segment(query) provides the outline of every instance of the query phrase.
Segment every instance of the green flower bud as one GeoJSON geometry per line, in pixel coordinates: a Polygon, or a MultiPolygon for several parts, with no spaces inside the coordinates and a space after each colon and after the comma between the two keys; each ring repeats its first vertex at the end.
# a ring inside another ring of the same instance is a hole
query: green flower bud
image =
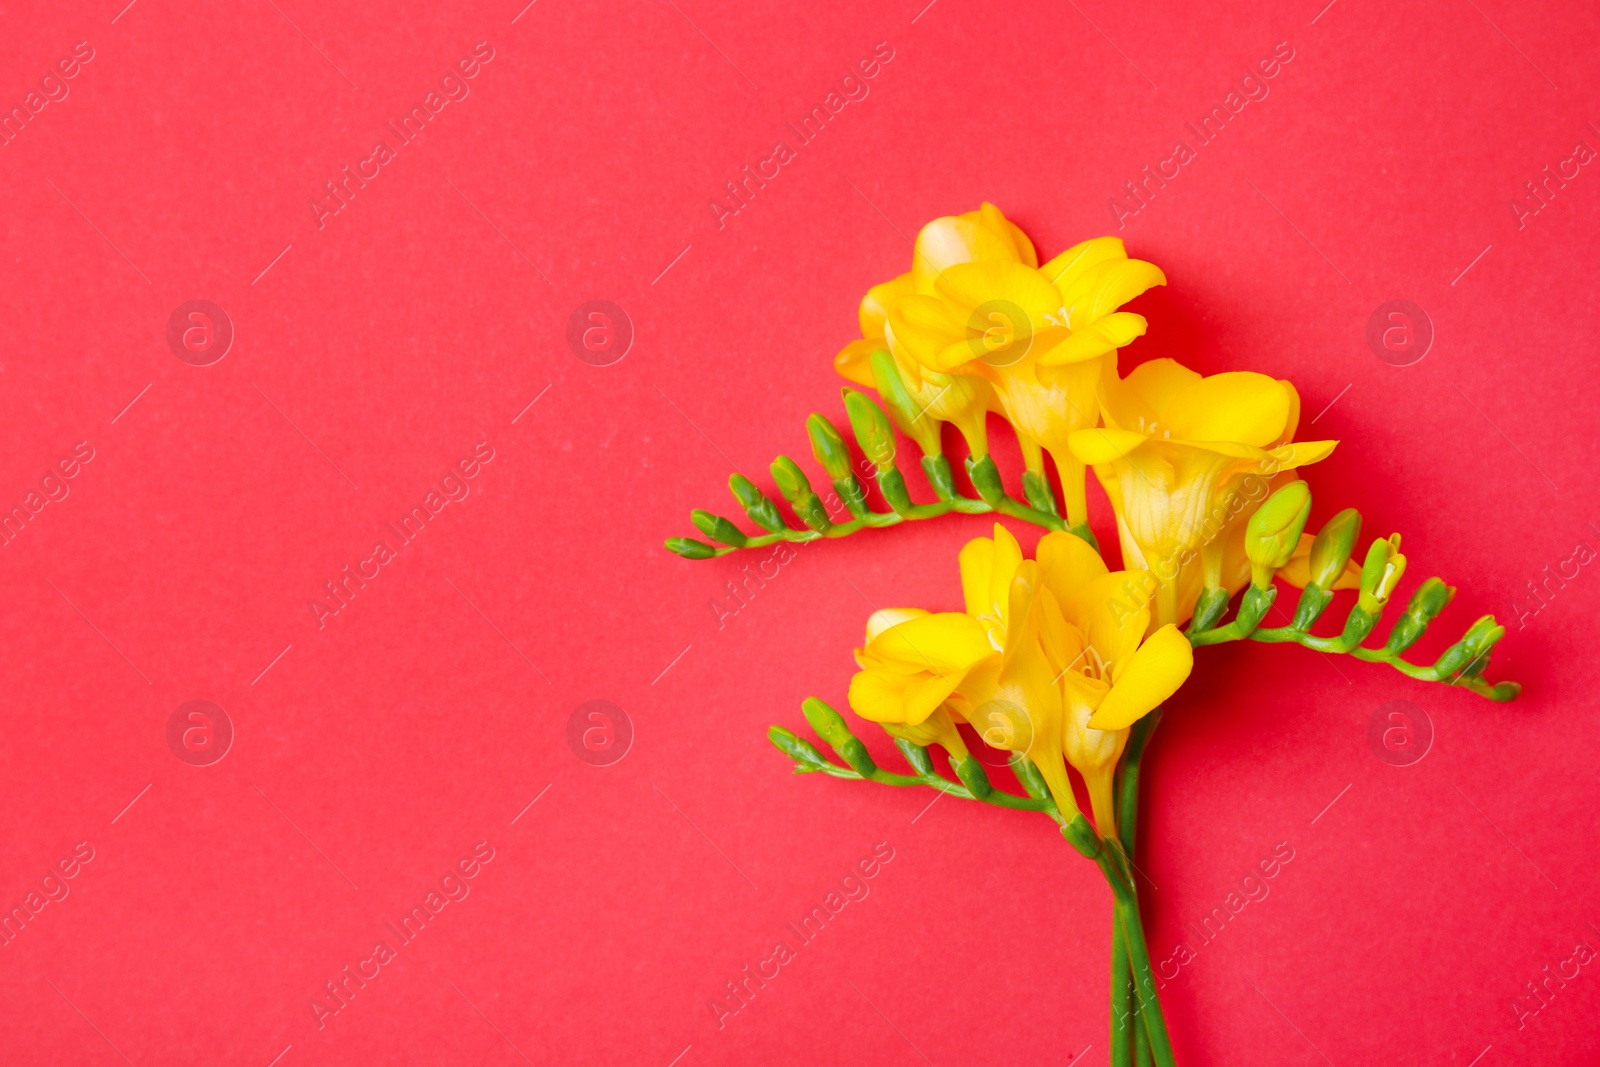
{"type": "Polygon", "coordinates": [[[949,501],[955,498],[955,488],[952,470],[948,459],[941,454],[924,455],[921,463],[926,477],[941,501],[949,501]]]}
{"type": "Polygon", "coordinates": [[[851,478],[853,474],[850,453],[842,437],[834,425],[821,414],[812,413],[806,423],[814,455],[832,480],[837,481],[851,478]]]}
{"type": "Polygon", "coordinates": [[[894,741],[913,769],[920,775],[931,775],[934,771],[934,766],[931,755],[926,747],[897,736],[894,741]]]}
{"type": "Polygon", "coordinates": [[[889,419],[880,407],[864,394],[846,387],[843,394],[847,415],[856,438],[863,452],[880,470],[892,468],[896,451],[894,431],[889,419]]]}
{"type": "Polygon", "coordinates": [[[1497,623],[1493,615],[1486,615],[1477,620],[1456,644],[1447,649],[1435,664],[1435,669],[1442,678],[1462,674],[1470,677],[1480,674],[1487,664],[1488,657],[1494,646],[1505,634],[1505,628],[1497,623]]]}
{"type": "Polygon", "coordinates": [[[682,537],[666,538],[665,545],[666,549],[684,558],[695,560],[711,558],[717,556],[717,551],[713,546],[692,538],[682,537]]]}
{"type": "Polygon", "coordinates": [[[773,461],[770,469],[776,484],[797,515],[809,528],[824,533],[831,528],[832,524],[822,503],[813,490],[804,473],[793,460],[785,456],[781,456],[773,461]]]}
{"type": "Polygon", "coordinates": [[[743,547],[747,542],[748,538],[739,528],[726,518],[696,508],[691,515],[693,523],[700,531],[713,540],[734,547],[743,547]]]}
{"type": "Polygon", "coordinates": [[[1386,643],[1386,647],[1392,652],[1401,652],[1408,648],[1420,638],[1433,618],[1439,614],[1454,596],[1456,590],[1436,577],[1429,577],[1413,595],[1404,615],[1397,622],[1386,643]]]}
{"type": "Polygon", "coordinates": [[[1006,496],[996,464],[989,455],[978,457],[968,456],[966,464],[969,477],[982,499],[992,507],[997,506],[1006,496]]]}
{"type": "Polygon", "coordinates": [[[1309,582],[1302,591],[1291,624],[1294,629],[1307,630],[1319,618],[1333,598],[1332,594],[1314,582],[1309,582]]]}
{"type": "Polygon", "coordinates": [[[879,349],[871,355],[870,366],[876,388],[899,428],[915,441],[926,457],[938,456],[942,453],[941,436],[941,423],[926,411],[908,391],[891,354],[879,349]]]}
{"type": "Polygon", "coordinates": [[[1264,587],[1270,584],[1276,572],[1288,563],[1299,543],[1299,538],[1308,517],[1311,505],[1309,486],[1303,481],[1294,481],[1275,492],[1250,518],[1247,524],[1245,546],[1252,568],[1252,579],[1255,586],[1264,587]]]}
{"type": "Polygon", "coordinates": [[[913,506],[903,475],[893,466],[878,470],[876,481],[885,500],[896,513],[904,514],[913,506]]]}
{"type": "Polygon", "coordinates": [[[976,799],[987,797],[993,790],[983,766],[975,758],[968,756],[967,758],[955,761],[953,767],[958,777],[976,799]]]}
{"type": "Polygon", "coordinates": [[[1331,590],[1344,572],[1360,533],[1363,518],[1355,508],[1347,508],[1337,514],[1325,524],[1314,540],[1309,557],[1309,580],[1325,590],[1331,590]]]}
{"type": "Polygon", "coordinates": [[[826,760],[815,746],[781,725],[775,725],[769,728],[768,737],[777,748],[796,762],[796,771],[804,771],[816,769],[826,764],[826,760]]]}
{"type": "Polygon", "coordinates": [[[1387,602],[1404,573],[1406,566],[1406,557],[1398,551],[1401,539],[1399,534],[1392,534],[1388,539],[1375,541],[1369,549],[1362,569],[1359,597],[1359,606],[1370,614],[1377,615],[1387,602]]]}
{"type": "Polygon", "coordinates": [[[1221,587],[1209,587],[1202,590],[1193,613],[1190,629],[1190,633],[1197,633],[1210,629],[1225,612],[1230,601],[1228,589],[1221,587]]]}
{"type": "Polygon", "coordinates": [[[1010,757],[1010,766],[1018,781],[1032,799],[1053,801],[1048,785],[1039,770],[1025,754],[1020,752],[1011,752],[1010,757]]]}
{"type": "Polygon", "coordinates": [[[807,698],[802,705],[803,713],[813,728],[845,761],[853,769],[867,777],[876,771],[876,766],[862,742],[853,735],[843,717],[826,703],[814,698],[807,698]]]}
{"type": "Polygon", "coordinates": [[[812,697],[803,700],[802,709],[808,722],[821,738],[836,748],[853,735],[843,717],[829,705],[819,699],[812,697]]]}
{"type": "Polygon", "coordinates": [[[770,532],[784,532],[787,528],[773,501],[769,498],[743,475],[736,473],[730,476],[729,483],[732,492],[753,522],[770,532]]]}
{"type": "Polygon", "coordinates": [[[1047,514],[1054,515],[1059,514],[1054,493],[1046,474],[1041,471],[1026,470],[1023,475],[1023,482],[1025,497],[1030,506],[1047,514]]]}

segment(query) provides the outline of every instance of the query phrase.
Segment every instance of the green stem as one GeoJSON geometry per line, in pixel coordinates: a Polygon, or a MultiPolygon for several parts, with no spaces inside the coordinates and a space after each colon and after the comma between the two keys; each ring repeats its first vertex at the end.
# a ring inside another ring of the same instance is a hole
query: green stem
{"type": "Polygon", "coordinates": [[[823,766],[797,765],[807,770],[813,770],[846,780],[864,780],[896,787],[926,786],[961,799],[975,800],[1010,809],[1045,812],[1059,819],[1053,804],[1046,800],[1019,796],[996,789],[978,797],[964,785],[951,781],[936,773],[924,775],[901,775],[878,768],[866,776],[851,768],[839,766],[830,762],[823,766]]]}
{"type": "Polygon", "coordinates": [[[1108,842],[1102,867],[1118,901],[1119,923],[1126,939],[1128,953],[1141,1008],[1140,1015],[1150,1042],[1152,1059],[1156,1067],[1176,1067],[1157,992],[1130,872],[1119,842],[1108,842]]]}
{"type": "Polygon", "coordinates": [[[864,528],[886,528],[910,520],[920,520],[939,517],[952,513],[971,514],[997,513],[1031,523],[1052,531],[1067,529],[1065,520],[1058,516],[1048,514],[1009,496],[1002,497],[995,506],[979,498],[958,495],[951,499],[912,505],[903,511],[875,512],[830,526],[826,531],[787,528],[781,531],[748,536],[742,546],[712,545],[712,555],[705,558],[719,557],[743,549],[762,547],[781,542],[797,544],[849,536],[864,528]]]}
{"type": "MultiPolygon", "coordinates": [[[[1128,1064],[1132,1067],[1144,1067],[1149,1061],[1149,1045],[1140,1014],[1139,996],[1133,978],[1120,915],[1114,933],[1112,975],[1112,1032],[1111,1061],[1113,1065],[1128,1064]],[[1126,1043],[1131,1036],[1132,1048],[1119,1048],[1119,1043],[1126,1043]],[[1135,1025],[1125,1025],[1130,1017],[1135,1025]],[[1119,1054],[1127,1057],[1119,1061],[1119,1054]]],[[[1121,845],[1127,856],[1133,857],[1137,836],[1139,779],[1143,755],[1163,713],[1158,707],[1132,727],[1116,777],[1117,824],[1121,845]]]]}
{"type": "Polygon", "coordinates": [[[1114,905],[1114,913],[1110,979],[1110,1067],[1133,1067],[1133,1043],[1136,997],[1131,980],[1127,944],[1123,931],[1124,919],[1119,903],[1114,905]]]}
{"type": "Polygon", "coordinates": [[[1408,677],[1425,682],[1444,682],[1464,688],[1497,702],[1504,702],[1514,699],[1521,689],[1513,683],[1489,683],[1482,678],[1461,676],[1445,677],[1432,665],[1420,665],[1405,660],[1402,654],[1388,649],[1349,644],[1343,637],[1320,637],[1291,626],[1261,629],[1248,633],[1231,623],[1226,626],[1190,635],[1191,644],[1196,647],[1246,639],[1266,643],[1294,643],[1325,654],[1348,654],[1357,660],[1386,664],[1408,677]]]}
{"type": "Polygon", "coordinates": [[[1110,931],[1110,1067],[1133,1067],[1133,1037],[1138,1001],[1128,969],[1128,939],[1122,934],[1123,922],[1122,903],[1112,906],[1112,927],[1110,931]]]}

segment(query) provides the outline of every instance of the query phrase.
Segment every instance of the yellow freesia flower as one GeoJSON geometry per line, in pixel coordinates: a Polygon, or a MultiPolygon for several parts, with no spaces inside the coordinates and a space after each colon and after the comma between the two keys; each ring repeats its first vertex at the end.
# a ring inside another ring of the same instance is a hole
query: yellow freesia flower
{"type": "MultiPolygon", "coordinates": [[[[931,389],[952,389],[951,380],[991,382],[1000,410],[1017,431],[1029,471],[1043,472],[1041,449],[1050,453],[1061,477],[1070,523],[1086,521],[1083,466],[1069,451],[1070,432],[1099,422],[1099,384],[1111,354],[1145,332],[1145,318],[1118,309],[1129,300],[1166,279],[1155,265],[1128,258],[1120,238],[1106,237],[1083,242],[1040,267],[1032,243],[990,203],[977,211],[933,220],[918,235],[912,272],[868,294],[875,307],[871,325],[877,329],[876,308],[886,308],[885,334],[904,376],[925,379],[931,389]]],[[[836,363],[847,377],[863,374],[870,347],[843,351],[836,363]]],[[[870,338],[866,301],[862,312],[863,338],[870,338]]]]}
{"type": "Polygon", "coordinates": [[[865,646],[854,653],[861,669],[851,680],[848,697],[852,709],[864,718],[881,723],[923,724],[950,696],[977,664],[995,654],[980,623],[963,613],[932,613],[919,609],[909,608],[876,611],[868,621],[865,646]]]}
{"type": "Polygon", "coordinates": [[[888,350],[910,395],[924,416],[954,423],[963,436],[973,457],[987,455],[986,414],[993,405],[993,391],[987,379],[944,372],[918,363],[905,343],[898,340],[890,323],[890,311],[896,302],[919,292],[932,293],[932,281],[945,267],[992,255],[1024,256],[1036,263],[1032,243],[989,204],[979,211],[934,220],[922,229],[914,250],[912,271],[870,288],[857,310],[862,337],[846,345],[835,358],[835,369],[847,379],[870,388],[875,387],[869,360],[874,351],[888,350]]]}
{"type": "Polygon", "coordinates": [[[1299,420],[1299,396],[1290,383],[1252,372],[1230,372],[1204,377],[1167,358],[1145,362],[1124,379],[1107,378],[1101,398],[1106,427],[1076,431],[1070,440],[1073,454],[1093,467],[1114,507],[1125,561],[1152,571],[1158,581],[1155,626],[1179,621],[1180,572],[1225,526],[1243,531],[1230,504],[1250,474],[1267,480],[1327,457],[1337,441],[1291,442],[1299,420]]]}
{"type": "Polygon", "coordinates": [[[859,714],[879,722],[916,725],[931,721],[926,737],[938,739],[946,726],[937,716],[947,711],[968,722],[991,747],[1025,754],[1039,769],[1061,810],[1069,819],[1077,810],[1065,765],[1069,762],[1083,774],[1103,833],[1111,832],[1111,776],[1132,724],[1173,694],[1188,676],[1193,659],[1188,641],[1170,624],[1147,638],[1149,592],[1142,575],[1109,571],[1096,551],[1076,535],[1056,531],[1040,539],[1036,560],[1027,560],[1015,538],[997,523],[992,538],[975,538],[962,549],[960,563],[965,612],[934,615],[916,608],[879,611],[869,621],[867,646],[856,654],[863,671],[852,680],[849,700],[859,714]],[[1127,611],[1119,601],[1127,588],[1146,589],[1140,604],[1127,611]]]}

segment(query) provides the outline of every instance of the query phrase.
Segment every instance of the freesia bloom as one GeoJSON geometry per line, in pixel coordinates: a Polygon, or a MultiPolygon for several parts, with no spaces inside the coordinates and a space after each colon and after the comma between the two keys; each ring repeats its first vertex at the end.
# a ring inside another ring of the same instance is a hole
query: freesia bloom
{"type": "MultiPolygon", "coordinates": [[[[885,334],[904,376],[949,389],[953,381],[991,383],[1002,413],[1018,432],[1028,469],[1043,472],[1041,449],[1050,453],[1060,472],[1070,522],[1085,522],[1084,468],[1067,447],[1071,432],[1099,423],[1099,382],[1114,352],[1145,332],[1146,320],[1119,307],[1166,278],[1153,264],[1128,258],[1120,238],[1105,237],[1083,242],[1040,266],[1032,243],[990,203],[977,211],[933,220],[918,235],[912,272],[868,294],[875,307],[871,327],[877,329],[876,307],[886,308],[885,334]]],[[[847,377],[862,374],[870,347],[842,351],[836,363],[847,377]]],[[[872,343],[865,300],[861,319],[866,346],[872,343]]]]}
{"type": "Polygon", "coordinates": [[[856,653],[862,669],[851,682],[850,703],[859,715],[882,723],[919,725],[944,710],[970,723],[990,746],[1024,754],[1038,767],[1062,811],[1069,816],[1077,810],[1065,768],[1068,761],[1083,774],[1103,833],[1110,832],[1112,772],[1132,724],[1173,694],[1187,677],[1193,664],[1189,642],[1171,624],[1146,637],[1149,620],[1148,597],[1129,612],[1119,602],[1126,588],[1148,588],[1141,575],[1110,571],[1093,548],[1075,535],[1059,531],[1042,537],[1035,560],[1026,560],[1015,538],[997,523],[993,537],[974,539],[961,550],[960,565],[965,612],[934,615],[914,608],[876,612],[869,623],[867,645],[856,653]]]}
{"type": "Polygon", "coordinates": [[[1291,442],[1299,420],[1299,397],[1291,383],[1251,372],[1230,372],[1204,377],[1167,358],[1144,363],[1123,380],[1107,379],[1101,398],[1106,427],[1075,432],[1070,443],[1075,456],[1093,467],[1114,507],[1125,561],[1151,570],[1158,579],[1156,625],[1179,621],[1180,570],[1226,526],[1235,530],[1231,501],[1249,476],[1270,479],[1327,457],[1337,441],[1291,442]]]}

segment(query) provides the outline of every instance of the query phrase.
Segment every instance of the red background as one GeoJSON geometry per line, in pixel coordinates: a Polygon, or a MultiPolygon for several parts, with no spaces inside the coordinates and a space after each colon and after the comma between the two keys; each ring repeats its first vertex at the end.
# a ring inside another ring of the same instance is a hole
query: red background
{"type": "Polygon", "coordinates": [[[714,604],[753,556],[690,564],[661,549],[697,505],[728,511],[725,477],[804,450],[804,415],[842,412],[831,364],[865,288],[904,270],[921,223],[992,199],[1049,253],[1112,231],[1171,280],[1139,302],[1152,327],[1122,361],[1172,355],[1207,373],[1244,367],[1291,378],[1339,452],[1314,470],[1315,521],[1356,504],[1373,534],[1402,530],[1416,579],[1439,572],[1461,589],[1439,630],[1496,611],[1512,628],[1490,673],[1528,684],[1511,706],[1281,645],[1206,650],[1152,747],[1144,811],[1150,943],[1159,961],[1281,841],[1295,858],[1163,991],[1182,1064],[1589,1063],[1600,976],[1588,967],[1519,1025],[1512,999],[1596,932],[1594,603],[1600,579],[1587,567],[1518,628],[1512,599],[1597,535],[1593,271],[1600,230],[1600,173],[1588,165],[1521,226],[1510,201],[1595,133],[1597,15],[1588,4],[1464,0],[1128,4],[812,3],[780,9],[705,0],[363,5],[116,1],[8,10],[0,40],[7,107],[83,39],[95,57],[0,155],[5,196],[0,506],[20,505],[52,464],[86,440],[95,457],[4,551],[0,905],[13,907],[81,840],[95,857],[0,955],[0,1059],[15,1064],[671,1063],[1104,1063],[1109,894],[1041,817],[789,772],[763,735],[811,693],[841,703],[868,605],[957,606],[956,548],[989,524],[956,518],[806,548],[720,628],[714,604]],[[496,851],[470,887],[321,1029],[308,1003],[481,840],[496,851]],[[482,440],[496,457],[396,560],[320,629],[309,602],[482,440]],[[1282,41],[1295,53],[1270,86],[1119,232],[1108,202],[1282,41]],[[308,203],[481,40],[495,56],[428,128],[321,229],[308,203]],[[869,889],[720,1030],[709,1003],[881,841],[895,851],[869,889]],[[708,204],[881,41],[894,51],[869,88],[721,228],[708,204]],[[638,336],[621,363],[591,367],[567,349],[567,316],[590,298],[623,306],[638,336]],[[224,307],[238,336],[220,363],[190,367],[166,347],[168,315],[197,297],[224,307]],[[225,708],[237,737],[221,763],[189,767],[167,748],[167,718],[193,698],[225,708]],[[1368,316],[1392,298],[1425,308],[1436,338],[1415,366],[1381,363],[1364,340],[1368,316]],[[1422,763],[1389,767],[1367,748],[1368,716],[1396,698],[1425,711],[1437,737],[1422,763]],[[637,735],[620,763],[590,767],[567,746],[568,717],[593,698],[620,705],[637,735]]]}

